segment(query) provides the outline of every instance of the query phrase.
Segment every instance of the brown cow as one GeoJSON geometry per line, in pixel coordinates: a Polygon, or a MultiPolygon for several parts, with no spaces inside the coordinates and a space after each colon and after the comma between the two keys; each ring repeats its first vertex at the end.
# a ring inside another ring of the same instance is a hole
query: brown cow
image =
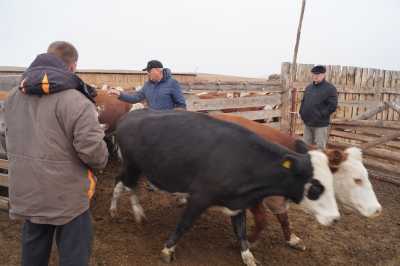
{"type": "Polygon", "coordinates": [[[121,101],[116,97],[108,94],[107,90],[97,90],[97,95],[95,98],[96,103],[99,114],[99,120],[101,124],[106,124],[106,135],[111,134],[115,129],[117,121],[126,113],[131,109],[132,105],[128,103],[121,101]]]}

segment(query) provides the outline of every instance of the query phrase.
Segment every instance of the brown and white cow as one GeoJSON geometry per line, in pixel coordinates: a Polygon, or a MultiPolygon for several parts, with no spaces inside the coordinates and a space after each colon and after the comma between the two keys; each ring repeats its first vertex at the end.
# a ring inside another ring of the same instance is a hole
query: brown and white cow
{"type": "MultiPolygon", "coordinates": [[[[379,215],[382,209],[376,197],[368,177],[368,173],[362,162],[362,156],[361,151],[357,148],[352,147],[345,150],[333,149],[326,149],[324,152],[327,156],[329,160],[329,166],[334,176],[334,186],[336,197],[346,206],[358,211],[362,215],[368,217],[373,217],[379,215]]],[[[280,144],[292,150],[296,150],[296,138],[282,132],[277,129],[237,116],[230,114],[210,114],[215,118],[241,125],[270,141],[280,144]]],[[[304,250],[305,248],[300,239],[291,231],[286,208],[286,200],[281,197],[267,198],[264,202],[276,216],[281,225],[285,239],[290,246],[296,248],[304,250]]],[[[264,205],[260,204],[250,209],[254,216],[256,225],[254,230],[248,240],[255,242],[258,239],[261,232],[265,227],[266,210],[264,205]]],[[[315,147],[309,147],[310,150],[315,147]]]]}

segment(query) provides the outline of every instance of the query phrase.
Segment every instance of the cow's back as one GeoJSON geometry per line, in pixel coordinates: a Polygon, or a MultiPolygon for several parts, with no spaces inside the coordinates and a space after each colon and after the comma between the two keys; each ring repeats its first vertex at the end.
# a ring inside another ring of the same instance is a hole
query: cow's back
{"type": "Polygon", "coordinates": [[[229,114],[213,113],[215,114],[209,114],[214,118],[233,123],[240,125],[248,129],[257,134],[265,139],[269,140],[272,142],[277,143],[286,147],[292,150],[295,150],[295,143],[297,139],[289,135],[284,133],[279,130],[267,125],[261,124],[257,122],[235,115],[229,114]]]}

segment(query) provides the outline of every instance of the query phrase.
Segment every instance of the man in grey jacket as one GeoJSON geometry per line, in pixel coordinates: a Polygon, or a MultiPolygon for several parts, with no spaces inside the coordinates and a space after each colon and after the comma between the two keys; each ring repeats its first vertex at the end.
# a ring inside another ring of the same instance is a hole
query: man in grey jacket
{"type": "Polygon", "coordinates": [[[304,141],[308,144],[316,144],[319,149],[325,149],[328,138],[328,129],[330,122],[330,117],[337,107],[337,90],[333,85],[325,80],[325,76],[326,68],[320,64],[311,69],[313,82],[306,87],[300,108],[300,115],[304,123],[304,141]]]}
{"type": "Polygon", "coordinates": [[[106,144],[103,140],[104,134],[99,123],[92,92],[75,73],[78,57],[78,53],[74,46],[66,42],[54,42],[49,47],[47,53],[38,55],[23,75],[20,86],[12,90],[5,104],[6,138],[7,153],[9,161],[9,181],[10,215],[12,219],[25,219],[22,235],[22,265],[48,265],[53,239],[55,237],[59,252],[59,265],[88,265],[91,250],[92,228],[89,210],[89,202],[94,193],[96,182],[92,170],[104,168],[108,159],[106,144]]]}

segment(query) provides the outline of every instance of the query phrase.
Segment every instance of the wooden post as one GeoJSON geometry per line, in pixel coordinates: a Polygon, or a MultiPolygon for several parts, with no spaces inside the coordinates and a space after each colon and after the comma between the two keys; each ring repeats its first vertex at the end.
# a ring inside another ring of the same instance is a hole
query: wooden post
{"type": "Polygon", "coordinates": [[[281,114],[280,129],[285,132],[289,132],[290,126],[290,118],[289,114],[290,110],[290,97],[289,84],[290,66],[291,68],[290,63],[286,62],[281,64],[281,80],[283,91],[282,90],[281,101],[281,114]]]}
{"type": "Polygon", "coordinates": [[[290,115],[290,134],[293,135],[295,134],[296,122],[296,111],[297,89],[293,87],[293,83],[294,83],[296,79],[297,65],[297,57],[300,40],[300,39],[302,24],[306,2],[306,0],[302,0],[302,6],[300,16],[297,33],[296,42],[294,50],[293,61],[291,67],[291,71],[289,86],[289,91],[291,87],[292,89],[291,102],[292,102],[291,106],[290,115]]]}

